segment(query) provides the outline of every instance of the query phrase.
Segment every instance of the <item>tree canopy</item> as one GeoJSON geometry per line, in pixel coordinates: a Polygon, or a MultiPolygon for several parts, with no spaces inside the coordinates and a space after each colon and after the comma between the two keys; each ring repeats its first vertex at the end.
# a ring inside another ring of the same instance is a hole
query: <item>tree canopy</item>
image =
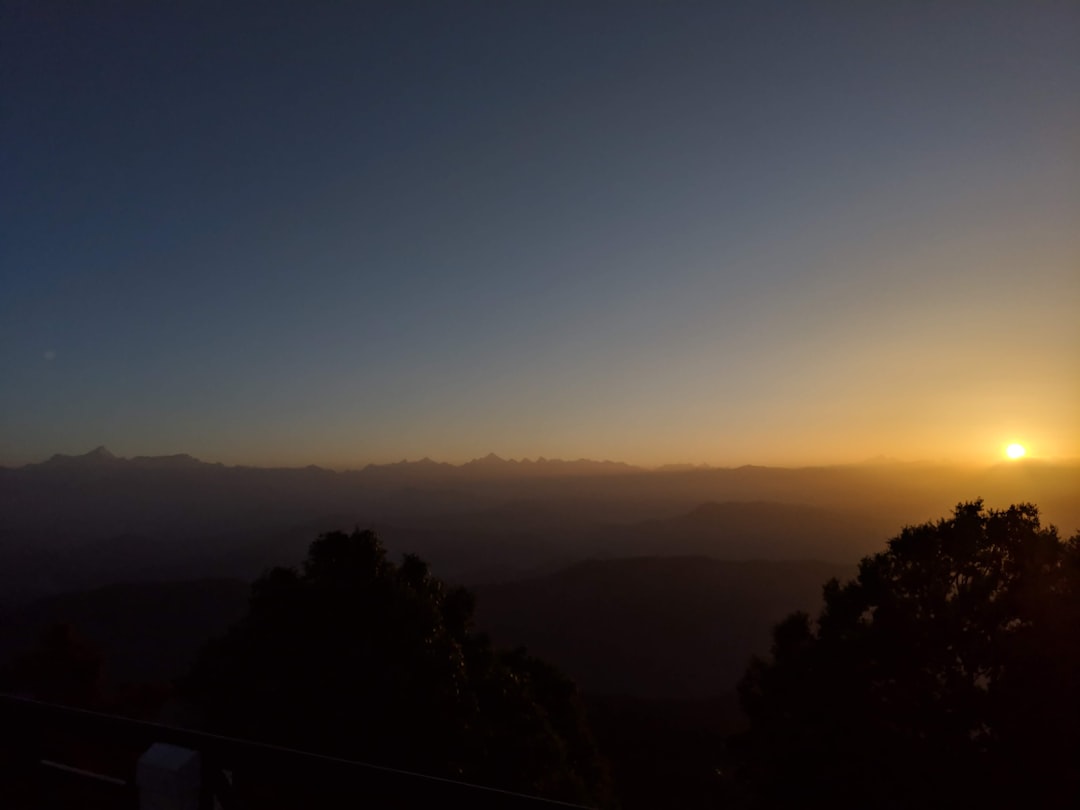
{"type": "Polygon", "coordinates": [[[574,801],[595,801],[602,797],[604,778],[572,681],[523,651],[499,651],[472,629],[473,597],[466,589],[446,587],[419,557],[406,555],[400,564],[392,563],[373,531],[325,533],[313,542],[302,569],[275,568],[254,583],[247,618],[205,649],[185,684],[185,691],[203,707],[209,727],[217,731],[360,760],[574,801]]]}
{"type": "Polygon", "coordinates": [[[951,518],[903,529],[882,552],[862,560],[857,578],[843,585],[833,579],[824,588],[825,606],[815,623],[804,613],[793,614],[775,628],[771,660],[754,659],[740,685],[740,700],[752,725],[733,741],[734,752],[760,806],[903,807],[1007,806],[1072,807],[1080,793],[1080,534],[1064,543],[1053,526],[1042,527],[1036,506],[1021,503],[1000,511],[986,509],[981,501],[958,504],[951,518]]]}

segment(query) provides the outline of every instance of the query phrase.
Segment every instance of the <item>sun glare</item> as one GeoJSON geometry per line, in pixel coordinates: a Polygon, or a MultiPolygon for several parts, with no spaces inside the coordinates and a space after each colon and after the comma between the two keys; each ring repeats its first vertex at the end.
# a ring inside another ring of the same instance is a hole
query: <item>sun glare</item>
{"type": "Polygon", "coordinates": [[[1015,443],[1009,445],[1006,449],[1006,455],[1011,459],[1020,459],[1026,454],[1026,450],[1024,446],[1015,443]]]}

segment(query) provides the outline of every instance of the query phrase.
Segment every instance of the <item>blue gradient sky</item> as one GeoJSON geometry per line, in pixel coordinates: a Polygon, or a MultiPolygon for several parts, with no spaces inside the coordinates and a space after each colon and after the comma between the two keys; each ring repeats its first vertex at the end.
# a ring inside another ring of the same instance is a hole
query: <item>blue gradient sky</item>
{"type": "Polygon", "coordinates": [[[1080,5],[1073,3],[721,3],[55,4],[5,2],[0,141],[0,463],[14,464],[106,444],[119,455],[186,453],[233,463],[321,463],[339,467],[427,455],[454,462],[481,455],[615,458],[634,462],[803,463],[854,461],[882,454],[907,459],[995,460],[1008,441],[1025,441],[1039,457],[1080,456],[1080,5]]]}

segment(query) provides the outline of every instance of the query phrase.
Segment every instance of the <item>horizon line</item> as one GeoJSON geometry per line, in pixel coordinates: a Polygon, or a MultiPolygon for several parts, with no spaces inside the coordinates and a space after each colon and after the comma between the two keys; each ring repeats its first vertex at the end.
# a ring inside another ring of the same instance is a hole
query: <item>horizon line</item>
{"type": "Polygon", "coordinates": [[[805,463],[727,463],[676,461],[653,464],[642,464],[613,459],[581,457],[569,458],[538,456],[504,457],[492,452],[460,462],[437,460],[428,455],[413,459],[404,457],[396,461],[371,461],[364,463],[264,463],[209,461],[185,452],[154,455],[142,454],[127,456],[114,455],[105,445],[99,445],[86,453],[55,453],[42,460],[0,464],[0,468],[17,469],[64,460],[139,461],[162,461],[170,459],[189,459],[193,462],[214,466],[257,469],[317,469],[339,473],[360,472],[366,469],[428,464],[442,468],[461,469],[472,465],[493,464],[513,465],[588,464],[621,468],[628,472],[683,472],[753,468],[770,469],[807,469],[884,466],[925,466],[967,468],[990,468],[998,466],[1023,466],[1035,463],[1066,465],[1080,463],[1080,459],[1037,457],[1028,456],[1018,459],[1006,459],[981,463],[976,461],[959,462],[951,459],[927,459],[906,460],[884,455],[871,456],[858,461],[825,461],[805,463]]]}

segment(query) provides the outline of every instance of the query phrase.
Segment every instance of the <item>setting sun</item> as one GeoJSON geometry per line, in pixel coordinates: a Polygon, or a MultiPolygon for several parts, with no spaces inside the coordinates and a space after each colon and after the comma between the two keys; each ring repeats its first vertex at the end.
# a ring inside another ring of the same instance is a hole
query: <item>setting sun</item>
{"type": "Polygon", "coordinates": [[[1006,455],[1011,459],[1020,459],[1026,454],[1026,450],[1024,446],[1015,443],[1009,445],[1006,449],[1006,455]]]}

